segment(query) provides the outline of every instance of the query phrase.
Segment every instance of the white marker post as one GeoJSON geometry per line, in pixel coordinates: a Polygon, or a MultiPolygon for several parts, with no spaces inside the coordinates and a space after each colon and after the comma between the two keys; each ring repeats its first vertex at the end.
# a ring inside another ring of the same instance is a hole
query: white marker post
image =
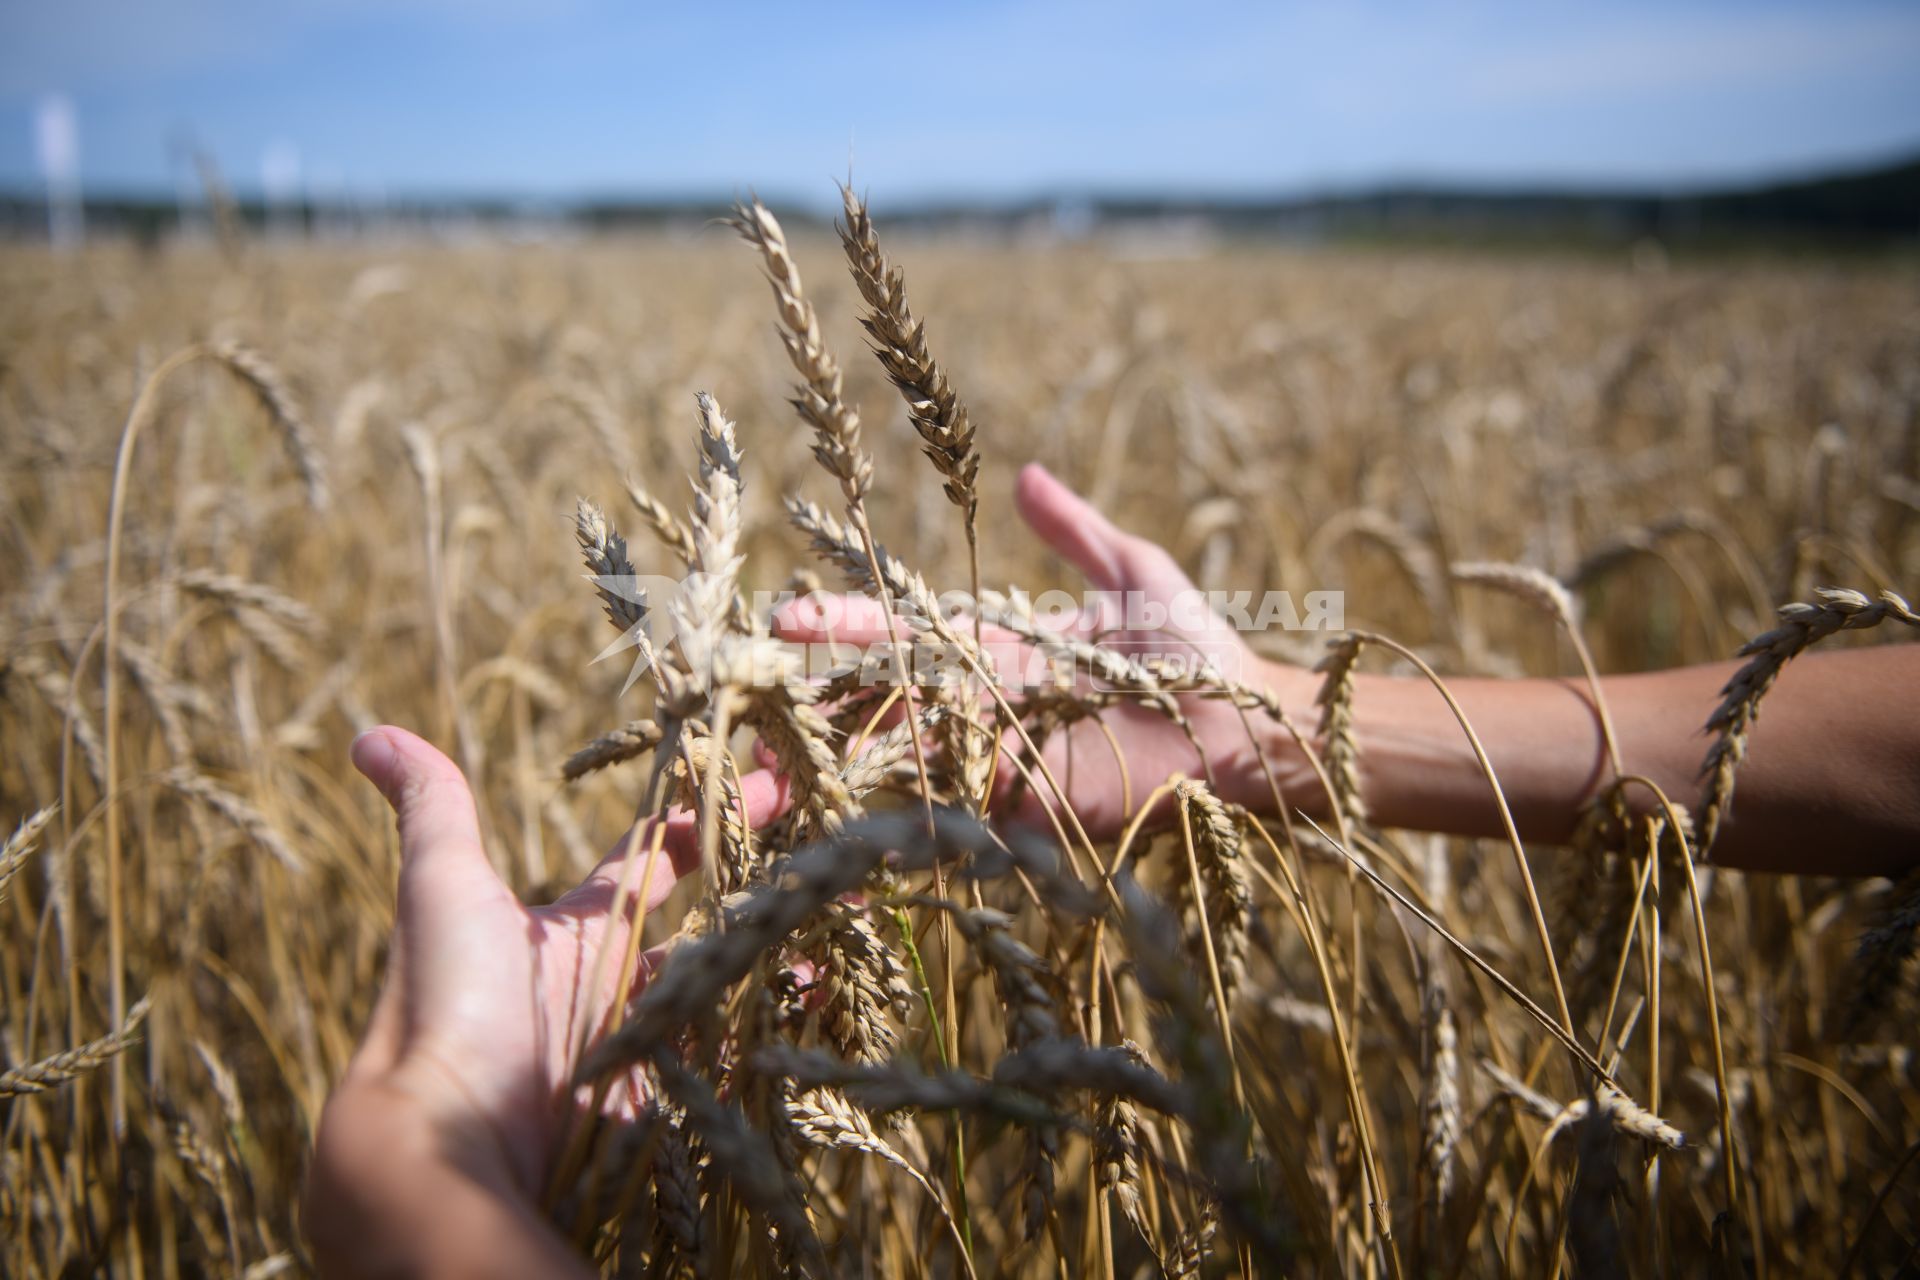
{"type": "Polygon", "coordinates": [[[50,242],[58,249],[70,249],[79,245],[84,237],[84,218],[79,175],[79,152],[77,120],[71,100],[64,95],[54,94],[41,99],[36,108],[35,125],[38,159],[47,188],[48,232],[50,242]]]}
{"type": "Polygon", "coordinates": [[[261,178],[266,207],[268,233],[275,239],[293,238],[301,230],[302,170],[300,151],[296,145],[286,140],[276,140],[267,146],[261,159],[261,178]]]}

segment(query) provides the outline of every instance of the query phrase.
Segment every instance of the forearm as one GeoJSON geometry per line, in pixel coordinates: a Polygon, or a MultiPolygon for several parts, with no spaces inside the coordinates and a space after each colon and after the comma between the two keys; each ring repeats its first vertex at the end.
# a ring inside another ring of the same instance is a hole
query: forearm
{"type": "MultiPolygon", "coordinates": [[[[1920,687],[1920,649],[1890,647],[1810,655],[1792,664],[1769,695],[1749,741],[1733,804],[1713,850],[1714,861],[1747,869],[1830,874],[1892,874],[1912,865],[1920,848],[1920,717],[1913,716],[1913,690],[1920,687]]],[[[1374,818],[1384,826],[1493,837],[1504,833],[1491,789],[1457,717],[1425,678],[1362,675],[1356,679],[1354,710],[1363,794],[1374,818]]],[[[1448,686],[1485,749],[1523,839],[1547,842],[1567,841],[1582,808],[1611,778],[1600,721],[1583,680],[1448,680],[1448,686]]],[[[1603,679],[1602,690],[1617,737],[1623,771],[1653,780],[1674,802],[1693,807],[1701,794],[1700,766],[1711,740],[1701,730],[1736,662],[1603,679]]],[[[1325,805],[1316,779],[1290,786],[1290,799],[1313,812],[1325,805]]],[[[1653,810],[1652,793],[1636,786],[1627,799],[1638,813],[1653,810]]]]}
{"type": "Polygon", "coordinates": [[[536,1211],[481,1135],[442,1132],[423,1119],[417,1100],[364,1080],[344,1084],[329,1103],[317,1140],[304,1224],[323,1274],[360,1277],[585,1277],[591,1273],[536,1211]]]}

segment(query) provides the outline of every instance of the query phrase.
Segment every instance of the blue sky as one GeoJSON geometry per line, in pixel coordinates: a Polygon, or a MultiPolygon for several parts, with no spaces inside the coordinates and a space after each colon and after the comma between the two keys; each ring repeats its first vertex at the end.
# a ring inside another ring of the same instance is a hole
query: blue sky
{"type": "Polygon", "coordinates": [[[83,179],[90,189],[173,189],[170,143],[190,136],[216,158],[236,188],[257,188],[267,152],[297,153],[304,180],[317,190],[550,195],[768,192],[820,199],[847,169],[878,198],[1001,197],[1060,190],[1287,192],[1399,180],[1687,185],[1820,168],[1920,150],[1920,4],[1900,3],[1368,3],[1337,5],[1059,0],[1037,3],[620,5],[571,0],[0,0],[0,188],[37,183],[32,114],[44,94],[66,93],[78,114],[83,179]]]}

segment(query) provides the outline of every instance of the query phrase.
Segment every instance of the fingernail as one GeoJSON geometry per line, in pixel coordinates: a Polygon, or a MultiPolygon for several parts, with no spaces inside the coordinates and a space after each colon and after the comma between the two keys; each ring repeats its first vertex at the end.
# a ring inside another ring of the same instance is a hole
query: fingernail
{"type": "Polygon", "coordinates": [[[392,742],[384,732],[377,728],[363,732],[355,738],[350,747],[349,755],[356,768],[365,776],[375,781],[391,771],[396,755],[392,742]]]}

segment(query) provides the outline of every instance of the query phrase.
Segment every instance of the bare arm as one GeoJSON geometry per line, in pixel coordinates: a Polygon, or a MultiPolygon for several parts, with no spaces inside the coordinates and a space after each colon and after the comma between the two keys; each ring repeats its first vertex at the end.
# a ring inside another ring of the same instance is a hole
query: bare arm
{"type": "MultiPolygon", "coordinates": [[[[1762,706],[1730,811],[1713,848],[1713,861],[1743,869],[1806,874],[1896,875],[1920,860],[1920,647],[1898,645],[1806,655],[1792,662],[1762,706]]],[[[1490,790],[1455,716],[1425,678],[1360,675],[1354,703],[1364,796],[1374,816],[1386,826],[1495,837],[1502,831],[1490,790]]],[[[1447,682],[1485,746],[1524,839],[1557,842],[1569,838],[1580,809],[1609,779],[1603,740],[1586,686],[1579,680],[1458,679],[1447,682]]],[[[1701,729],[1737,662],[1602,679],[1626,772],[1648,776],[1678,803],[1694,806],[1701,793],[1700,767],[1711,740],[1701,729]]],[[[1285,783],[1289,800],[1314,811],[1325,803],[1310,775],[1292,774],[1285,783]]],[[[1638,787],[1630,800],[1639,812],[1652,808],[1651,796],[1638,787]]],[[[1298,686],[1299,673],[1283,670],[1274,687],[1298,686]]]]}

